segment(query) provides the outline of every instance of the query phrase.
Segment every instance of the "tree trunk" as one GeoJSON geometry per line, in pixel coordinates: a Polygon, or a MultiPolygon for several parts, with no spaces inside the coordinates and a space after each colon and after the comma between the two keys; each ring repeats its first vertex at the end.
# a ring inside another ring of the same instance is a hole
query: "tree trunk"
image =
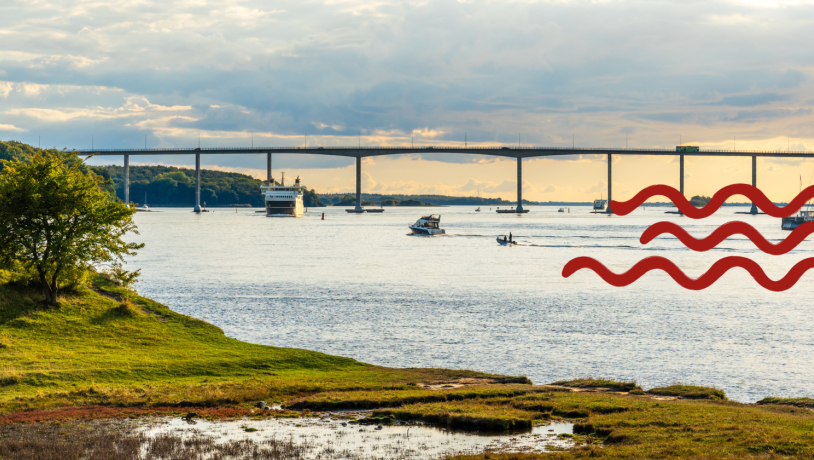
{"type": "Polygon", "coordinates": [[[57,305],[57,287],[55,282],[53,286],[48,282],[47,277],[44,271],[39,271],[39,274],[46,303],[53,306],[57,305]]]}

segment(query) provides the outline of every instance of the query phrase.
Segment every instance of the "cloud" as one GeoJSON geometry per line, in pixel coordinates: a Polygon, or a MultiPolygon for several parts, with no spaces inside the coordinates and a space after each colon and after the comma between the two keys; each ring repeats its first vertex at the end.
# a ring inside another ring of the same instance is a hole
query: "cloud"
{"type": "Polygon", "coordinates": [[[7,124],[0,124],[0,132],[23,132],[27,131],[26,129],[17,127],[13,125],[7,124]]]}
{"type": "Polygon", "coordinates": [[[791,95],[787,94],[780,94],[771,92],[773,93],[765,93],[745,95],[726,96],[719,102],[714,103],[711,105],[719,105],[745,107],[749,107],[758,105],[762,105],[774,102],[791,100],[791,95]]]}
{"type": "MultiPolygon", "coordinates": [[[[198,137],[207,146],[248,146],[254,133],[255,145],[281,146],[300,145],[307,133],[310,145],[515,145],[519,134],[524,145],[570,146],[573,133],[578,146],[659,147],[675,145],[675,138],[691,131],[699,145],[713,145],[737,137],[757,141],[788,135],[812,145],[809,126],[814,122],[810,57],[802,43],[811,36],[812,2],[788,1],[630,2],[542,1],[499,2],[318,0],[161,2],[154,0],[106,4],[84,0],[66,2],[43,0],[37,3],[11,2],[0,7],[12,33],[4,33],[0,62],[0,124],[17,128],[22,141],[35,143],[37,135],[46,135],[50,146],[87,147],[92,136],[107,147],[139,147],[166,147],[197,146],[198,137]],[[667,35],[664,31],[693,31],[667,35]]],[[[284,167],[343,168],[353,161],[339,158],[280,157],[284,167]]],[[[420,154],[415,161],[492,165],[496,158],[453,154],[420,154]]],[[[226,167],[250,167],[257,159],[224,156],[208,159],[226,167]]],[[[591,161],[593,157],[553,157],[568,162],[591,161]]]]}

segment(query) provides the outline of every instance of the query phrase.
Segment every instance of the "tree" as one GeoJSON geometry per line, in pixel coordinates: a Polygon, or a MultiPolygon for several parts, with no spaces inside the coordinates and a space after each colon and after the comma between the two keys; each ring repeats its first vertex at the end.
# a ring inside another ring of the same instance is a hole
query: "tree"
{"type": "Polygon", "coordinates": [[[695,195],[697,196],[693,196],[690,200],[690,204],[694,206],[695,207],[702,207],[706,206],[711,199],[711,198],[707,196],[703,196],[695,195]]]}
{"type": "Polygon", "coordinates": [[[77,267],[121,261],[125,255],[135,255],[135,250],[142,248],[143,244],[125,242],[122,238],[128,232],[139,234],[132,218],[136,211],[109,196],[102,188],[103,179],[84,168],[82,162],[74,153],[53,150],[36,152],[28,161],[3,161],[4,166],[0,172],[0,261],[15,261],[36,272],[48,305],[56,305],[61,274],[77,267]]]}

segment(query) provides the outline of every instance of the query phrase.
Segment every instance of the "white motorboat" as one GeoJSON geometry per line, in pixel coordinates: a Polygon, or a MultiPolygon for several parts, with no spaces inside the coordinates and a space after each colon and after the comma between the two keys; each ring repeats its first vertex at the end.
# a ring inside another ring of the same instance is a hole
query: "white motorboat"
{"type": "Polygon", "coordinates": [[[419,219],[413,224],[409,226],[412,233],[416,235],[432,236],[445,234],[444,230],[440,228],[440,215],[432,215],[428,216],[424,216],[419,219]]]}

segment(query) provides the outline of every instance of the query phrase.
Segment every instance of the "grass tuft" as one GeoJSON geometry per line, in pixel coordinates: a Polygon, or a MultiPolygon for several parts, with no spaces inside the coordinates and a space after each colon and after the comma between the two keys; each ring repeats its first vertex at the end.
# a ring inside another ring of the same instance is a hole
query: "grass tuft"
{"type": "Polygon", "coordinates": [[[715,388],[677,384],[671,386],[654,388],[646,391],[649,394],[665,396],[675,396],[687,399],[701,399],[728,400],[724,391],[715,388]]]}
{"type": "Polygon", "coordinates": [[[115,309],[115,313],[119,316],[134,318],[142,314],[141,310],[128,299],[124,298],[115,309]]]}
{"type": "Polygon", "coordinates": [[[805,408],[814,408],[814,398],[805,397],[797,398],[785,398],[771,397],[766,397],[756,403],[762,405],[770,404],[781,405],[786,405],[805,408]]]}
{"type": "Polygon", "coordinates": [[[600,388],[618,391],[627,392],[635,390],[642,390],[635,381],[620,381],[609,379],[597,379],[590,377],[577,379],[558,381],[553,383],[553,385],[557,385],[575,388],[600,388]]]}

